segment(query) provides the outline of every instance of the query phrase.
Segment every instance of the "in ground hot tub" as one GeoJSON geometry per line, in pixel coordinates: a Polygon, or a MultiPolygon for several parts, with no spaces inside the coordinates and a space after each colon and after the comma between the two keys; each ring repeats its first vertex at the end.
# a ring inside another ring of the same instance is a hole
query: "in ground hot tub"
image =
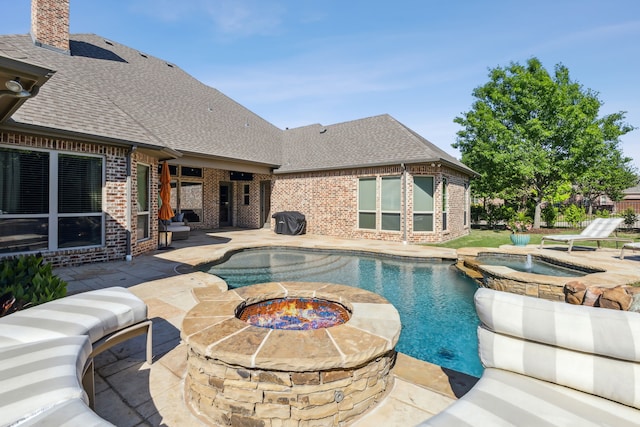
{"type": "Polygon", "coordinates": [[[291,426],[318,425],[335,426],[346,423],[374,407],[391,388],[392,377],[389,373],[396,357],[395,346],[400,334],[401,325],[398,311],[383,297],[365,290],[341,285],[321,283],[287,282],[259,284],[223,292],[201,289],[196,293],[200,301],[187,315],[183,322],[182,336],[188,345],[188,370],[185,385],[185,395],[191,410],[204,420],[214,425],[286,425],[291,426]],[[247,322],[252,315],[270,312],[266,307],[274,309],[266,317],[280,317],[267,327],[262,320],[247,322]],[[305,327],[284,329],[276,326],[284,318],[290,324],[306,323],[305,327]],[[288,310],[274,305],[274,300],[296,310],[296,316],[313,320],[295,320],[288,310]]]}

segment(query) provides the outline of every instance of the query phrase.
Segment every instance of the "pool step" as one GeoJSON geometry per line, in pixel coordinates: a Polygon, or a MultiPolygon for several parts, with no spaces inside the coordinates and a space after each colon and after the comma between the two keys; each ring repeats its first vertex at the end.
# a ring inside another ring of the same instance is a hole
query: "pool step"
{"type": "Polygon", "coordinates": [[[478,270],[478,263],[476,263],[475,258],[467,258],[459,259],[456,264],[457,268],[471,278],[477,281],[482,281],[483,277],[482,273],[478,270]]]}
{"type": "MultiPolygon", "coordinates": [[[[280,281],[284,280],[291,281],[326,281],[326,276],[334,271],[342,269],[350,263],[350,259],[337,256],[332,257],[324,257],[310,261],[301,261],[297,263],[292,263],[288,262],[276,266],[272,266],[267,281],[280,281]]],[[[253,284],[265,281],[265,272],[269,269],[265,266],[259,266],[254,265],[247,268],[212,268],[209,272],[223,278],[228,277],[232,277],[241,278],[242,284],[253,284]]]]}

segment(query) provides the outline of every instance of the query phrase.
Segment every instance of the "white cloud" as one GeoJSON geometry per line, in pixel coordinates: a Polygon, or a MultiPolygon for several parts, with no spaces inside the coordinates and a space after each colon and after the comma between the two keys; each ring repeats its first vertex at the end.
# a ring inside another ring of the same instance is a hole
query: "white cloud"
{"type": "MultiPolygon", "coordinates": [[[[339,99],[357,94],[377,94],[415,90],[416,96],[428,88],[432,90],[441,90],[444,84],[463,80],[470,76],[486,74],[485,62],[466,63],[464,59],[451,60],[450,52],[439,51],[437,46],[416,51],[414,44],[402,43],[403,36],[398,36],[385,50],[380,46],[386,43],[369,34],[348,39],[316,39],[303,46],[295,46],[288,57],[279,57],[275,60],[230,65],[211,62],[211,66],[196,73],[200,80],[250,104],[289,101],[313,98],[324,98],[339,99]]],[[[470,87],[464,89],[469,92],[474,88],[470,87]]]]}
{"type": "Polygon", "coordinates": [[[184,22],[185,26],[193,25],[196,20],[204,17],[210,21],[212,32],[226,36],[245,37],[255,35],[264,35],[273,33],[278,31],[282,23],[284,14],[286,10],[282,4],[273,1],[267,2],[256,0],[184,0],[180,1],[172,0],[137,0],[129,7],[136,13],[149,16],[162,22],[184,22]]]}
{"type": "Polygon", "coordinates": [[[285,9],[282,5],[274,2],[265,2],[257,0],[218,0],[214,2],[206,1],[203,2],[203,8],[215,25],[216,30],[224,34],[239,36],[263,35],[272,33],[278,30],[282,22],[285,9]]]}

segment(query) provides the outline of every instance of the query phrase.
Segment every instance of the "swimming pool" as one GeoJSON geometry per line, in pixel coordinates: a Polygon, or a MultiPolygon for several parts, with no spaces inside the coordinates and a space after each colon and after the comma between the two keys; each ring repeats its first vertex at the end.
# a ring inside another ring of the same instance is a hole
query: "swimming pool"
{"type": "Polygon", "coordinates": [[[328,282],[359,287],[382,295],[394,305],[400,314],[402,325],[402,332],[396,349],[410,356],[474,376],[480,376],[483,369],[479,361],[476,330],[478,320],[473,302],[473,295],[477,287],[476,283],[447,262],[342,251],[314,250],[291,248],[256,248],[237,252],[216,264],[206,265],[202,270],[223,278],[231,288],[272,281],[328,282]]]}

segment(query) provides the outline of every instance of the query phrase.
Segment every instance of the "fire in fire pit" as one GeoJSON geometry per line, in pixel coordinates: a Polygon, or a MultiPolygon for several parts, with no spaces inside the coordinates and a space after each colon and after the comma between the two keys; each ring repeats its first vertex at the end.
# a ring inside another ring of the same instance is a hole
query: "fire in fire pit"
{"type": "Polygon", "coordinates": [[[345,307],[332,301],[314,298],[278,298],[264,301],[244,307],[237,316],[241,320],[245,321],[255,326],[272,329],[295,330],[305,330],[325,328],[344,323],[349,319],[349,313],[345,307]]]}

